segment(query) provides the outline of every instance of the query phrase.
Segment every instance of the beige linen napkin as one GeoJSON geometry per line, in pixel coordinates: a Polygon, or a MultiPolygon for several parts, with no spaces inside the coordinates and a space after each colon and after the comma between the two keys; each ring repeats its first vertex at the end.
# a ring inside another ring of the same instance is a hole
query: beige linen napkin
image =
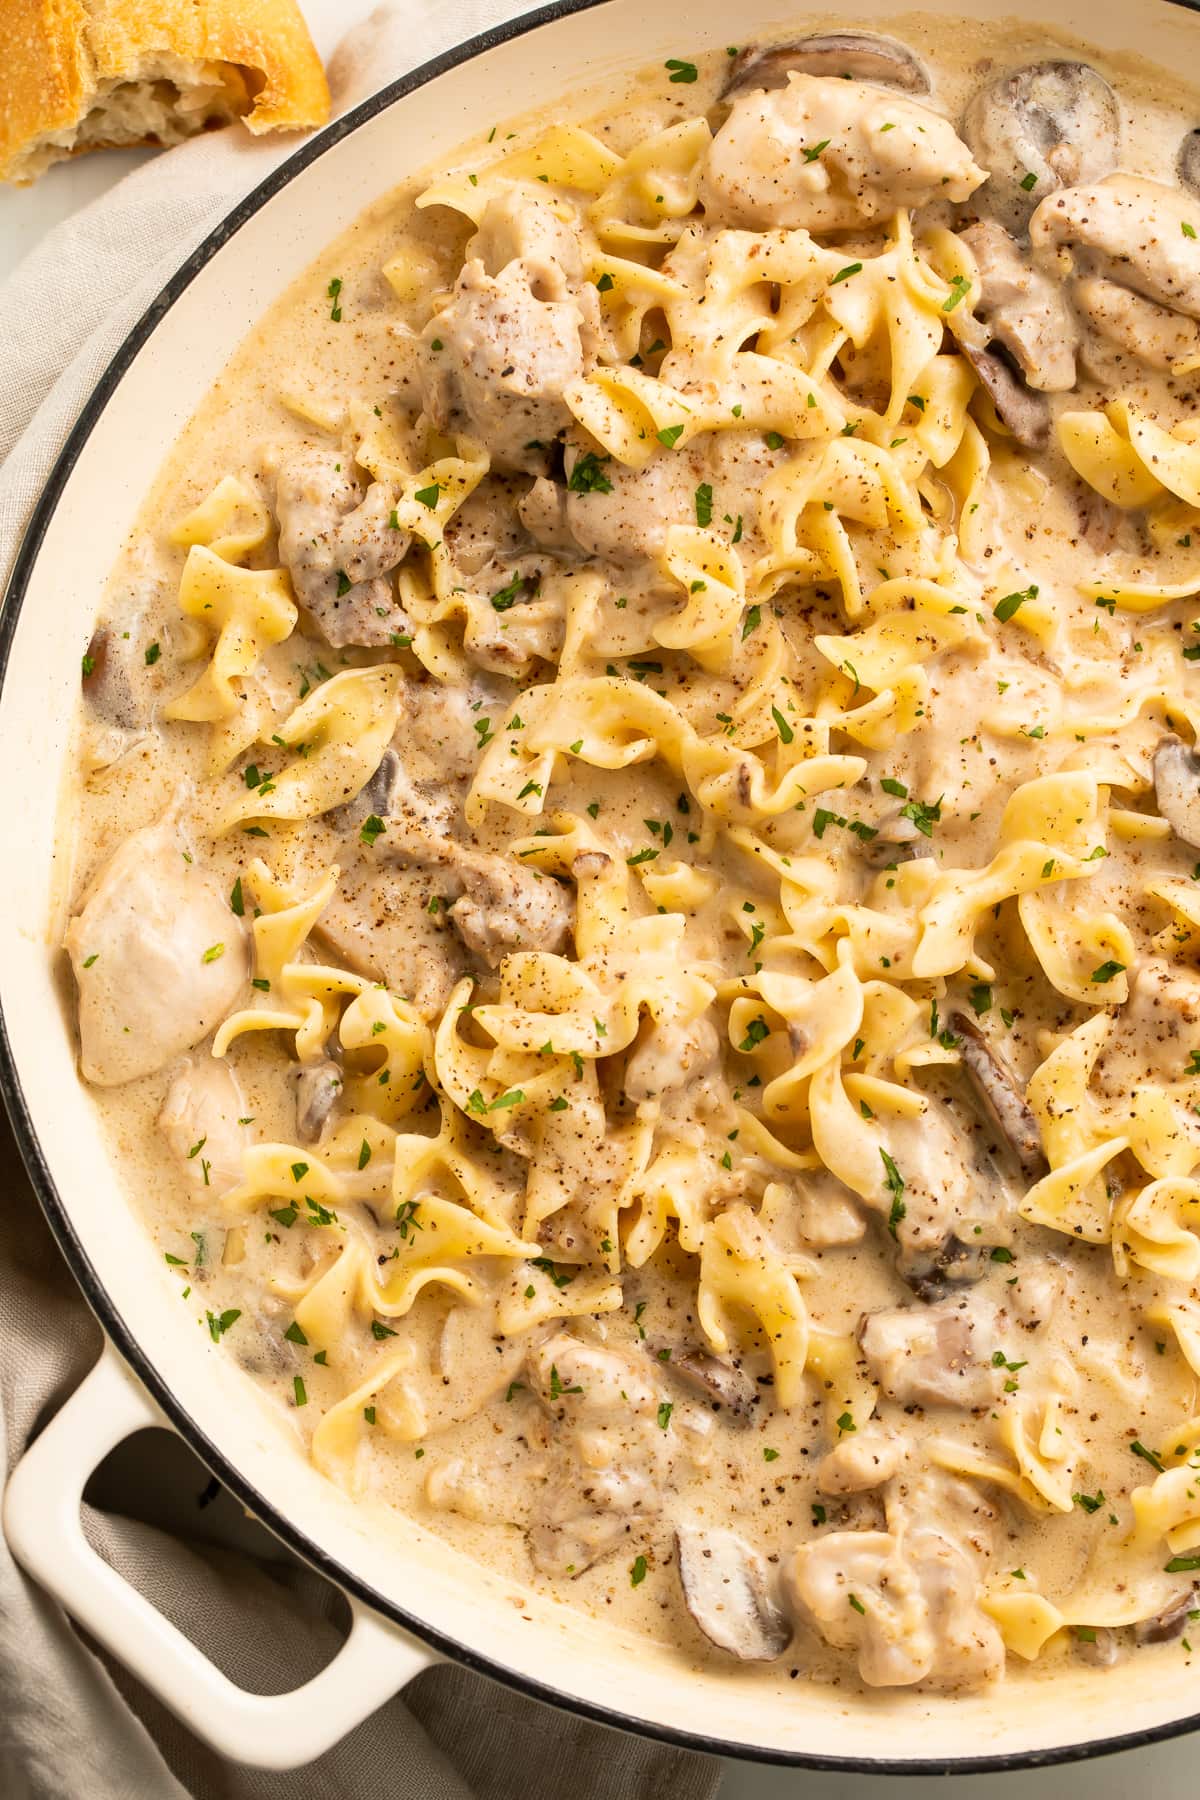
{"type": "MultiPolygon", "coordinates": [[[[0,1542],[0,1795],[9,1800],[378,1800],[709,1800],[720,1782],[716,1763],[582,1723],[456,1667],[431,1670],[316,1764],[288,1774],[266,1774],[222,1763],[119,1668],[84,1642],[60,1609],[24,1578],[0,1542]]],[[[235,128],[172,150],[128,175],[110,194],[55,230],[0,291],[0,583],[6,576],[33,503],[82,403],[128,330],[180,262],[239,196],[268,172],[291,145],[251,141],[235,128]]],[[[86,1523],[92,1542],[235,1680],[257,1692],[284,1692],[314,1675],[337,1646],[340,1597],[243,1513],[178,1441],[164,1436],[127,1445],[107,1464],[87,1494],[86,1523]]],[[[0,1122],[0,1470],[7,1471],[96,1359],[101,1339],[34,1201],[6,1123],[0,1122]]],[[[524,9],[503,0],[460,0],[440,11],[428,0],[415,1],[353,33],[332,70],[342,108],[440,50],[524,9]]]]}

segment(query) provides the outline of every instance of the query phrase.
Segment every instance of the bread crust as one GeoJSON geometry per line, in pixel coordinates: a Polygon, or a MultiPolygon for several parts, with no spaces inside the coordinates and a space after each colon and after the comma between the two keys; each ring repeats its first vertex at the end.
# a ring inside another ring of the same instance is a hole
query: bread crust
{"type": "MultiPolygon", "coordinates": [[[[322,66],[294,0],[0,0],[0,180],[32,180],[40,169],[24,166],[49,137],[73,131],[114,83],[137,80],[157,56],[178,59],[200,75],[206,64],[251,133],[316,126],[329,118],[329,94],[322,66]]],[[[87,145],[101,148],[103,132],[87,145]]]]}

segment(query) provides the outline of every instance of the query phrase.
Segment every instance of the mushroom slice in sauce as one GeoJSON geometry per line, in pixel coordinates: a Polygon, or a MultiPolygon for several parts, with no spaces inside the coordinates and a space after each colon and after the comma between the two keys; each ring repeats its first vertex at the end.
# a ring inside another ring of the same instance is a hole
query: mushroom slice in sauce
{"type": "Polygon", "coordinates": [[[1050,409],[1044,397],[1029,388],[998,346],[990,345],[978,347],[964,341],[961,345],[964,354],[992,400],[999,418],[1020,444],[1028,448],[1040,448],[1047,442],[1050,426],[1050,409]]]}
{"type": "Polygon", "coordinates": [[[1200,758],[1176,736],[1169,735],[1160,740],[1153,759],[1154,792],[1158,810],[1180,840],[1194,848],[1200,848],[1200,758]]]}
{"type": "Polygon", "coordinates": [[[1181,143],[1176,165],[1177,176],[1181,185],[1200,198],[1200,126],[1187,133],[1181,143]]]}
{"type": "Polygon", "coordinates": [[[692,1349],[676,1355],[665,1346],[655,1346],[656,1359],[676,1375],[683,1384],[702,1397],[725,1408],[733,1420],[743,1424],[750,1419],[758,1399],[758,1390],[753,1380],[743,1371],[731,1363],[708,1352],[692,1349]]]}
{"type": "Polygon", "coordinates": [[[320,1137],[327,1121],[343,1091],[343,1074],[338,1065],[330,1060],[300,1070],[297,1077],[296,1094],[297,1129],[304,1143],[315,1143],[320,1137]]]}
{"type": "Polygon", "coordinates": [[[1138,1647],[1170,1641],[1181,1636],[1186,1628],[1189,1616],[1195,1605],[1196,1597],[1194,1589],[1190,1589],[1159,1613],[1134,1625],[1134,1639],[1138,1647]]]}
{"type": "Polygon", "coordinates": [[[685,1603],[696,1625],[714,1645],[743,1661],[770,1661],[781,1655],[790,1639],[791,1629],[769,1592],[763,1558],[732,1530],[681,1525],[676,1534],[679,1572],[685,1603]]]}
{"type": "Polygon", "coordinates": [[[867,840],[856,838],[855,848],[864,861],[873,867],[881,868],[925,854],[930,847],[930,841],[901,809],[897,808],[882,817],[873,837],[867,840]]]}
{"type": "Polygon", "coordinates": [[[1041,392],[1065,392],[1074,387],[1076,379],[1075,352],[1079,331],[1061,283],[1035,266],[1029,254],[994,220],[979,220],[960,235],[975,259],[981,294],[970,323],[982,322],[990,339],[1007,353],[1028,386],[1041,392]]]}
{"type": "Polygon", "coordinates": [[[1120,141],[1120,116],[1116,96],[1106,80],[1086,63],[1066,60],[1038,63],[1011,72],[973,97],[964,114],[962,133],[977,161],[991,173],[973,200],[1015,234],[1024,232],[1039,201],[1057,188],[1099,179],[1117,166],[1120,141]]]}
{"type": "Polygon", "coordinates": [[[977,1095],[990,1118],[1012,1150],[1024,1175],[1032,1182],[1045,1172],[1046,1163],[1037,1122],[1011,1069],[971,1019],[961,1012],[954,1012],[950,1020],[951,1028],[958,1037],[963,1066],[977,1095]]]}
{"type": "Polygon", "coordinates": [[[1104,1627],[1076,1628],[1075,1651],[1079,1660],[1094,1667],[1110,1667],[1118,1661],[1120,1652],[1118,1640],[1113,1630],[1104,1627]]]}
{"type": "Polygon", "coordinates": [[[898,87],[909,93],[928,93],[930,84],[926,70],[914,53],[899,41],[865,32],[832,32],[763,48],[748,47],[735,59],[722,98],[746,90],[784,87],[792,71],[816,76],[839,77],[898,87]]]}

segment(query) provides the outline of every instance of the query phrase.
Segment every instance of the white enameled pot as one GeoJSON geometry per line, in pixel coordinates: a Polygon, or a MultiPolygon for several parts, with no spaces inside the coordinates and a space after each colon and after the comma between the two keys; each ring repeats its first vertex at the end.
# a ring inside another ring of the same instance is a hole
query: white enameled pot
{"type": "MultiPolygon", "coordinates": [[[[15,1555],[113,1653],[214,1747],[242,1762],[285,1768],[313,1759],[438,1657],[455,1657],[536,1696],[620,1726],[727,1754],[900,1773],[1014,1767],[1130,1746],[1199,1726],[1193,1672],[1184,1664],[1131,1660],[1115,1675],[1074,1664],[980,1697],[879,1693],[865,1699],[778,1676],[701,1666],[545,1599],[515,1604],[513,1583],[477,1566],[411,1522],[347,1497],[310,1467],[285,1423],[182,1307],[104,1149],[92,1100],[81,1085],[56,949],[64,875],[51,797],[63,780],[82,651],[109,566],[164,455],[241,338],[268,305],[364,206],[480,128],[624,68],[796,27],[776,0],[740,0],[734,22],[724,0],[694,0],[682,14],[672,0],[565,0],[446,55],[386,90],[314,140],[244,202],[189,260],[130,337],[85,408],[35,514],[0,621],[0,766],[4,771],[0,908],[0,1078],[25,1159],[53,1228],[110,1340],[100,1364],[29,1451],[8,1485],[3,1523],[15,1555]],[[317,1678],[291,1695],[265,1699],[238,1690],[86,1545],[78,1505],[85,1480],[110,1446],[149,1423],[176,1428],[238,1498],[349,1595],[355,1621],[347,1645],[317,1678]]],[[[926,13],[1004,18],[1013,12],[1072,31],[1111,51],[1135,50],[1172,70],[1200,69],[1200,18],[1181,0],[981,0],[924,0],[926,13]]],[[[834,0],[820,19],[864,17],[854,0],[834,0]]],[[[870,21],[883,29],[904,4],[875,0],[870,21]]]]}

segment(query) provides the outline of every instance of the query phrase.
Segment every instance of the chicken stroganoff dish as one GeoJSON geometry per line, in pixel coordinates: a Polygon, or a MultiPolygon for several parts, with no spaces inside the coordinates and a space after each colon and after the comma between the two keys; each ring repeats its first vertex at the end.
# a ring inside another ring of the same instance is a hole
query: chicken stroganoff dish
{"type": "Polygon", "coordinates": [[[804,26],[788,42],[672,56],[610,94],[501,122],[356,221],[258,326],[187,429],[131,534],[83,658],[69,928],[83,1075],[206,1355],[231,1355],[272,1397],[320,1471],[521,1583],[698,1658],[849,1686],[977,1689],[1021,1667],[1192,1657],[1200,1615],[1200,588],[1200,106],[1166,75],[1026,26],[912,19],[891,36],[804,26]]]}

